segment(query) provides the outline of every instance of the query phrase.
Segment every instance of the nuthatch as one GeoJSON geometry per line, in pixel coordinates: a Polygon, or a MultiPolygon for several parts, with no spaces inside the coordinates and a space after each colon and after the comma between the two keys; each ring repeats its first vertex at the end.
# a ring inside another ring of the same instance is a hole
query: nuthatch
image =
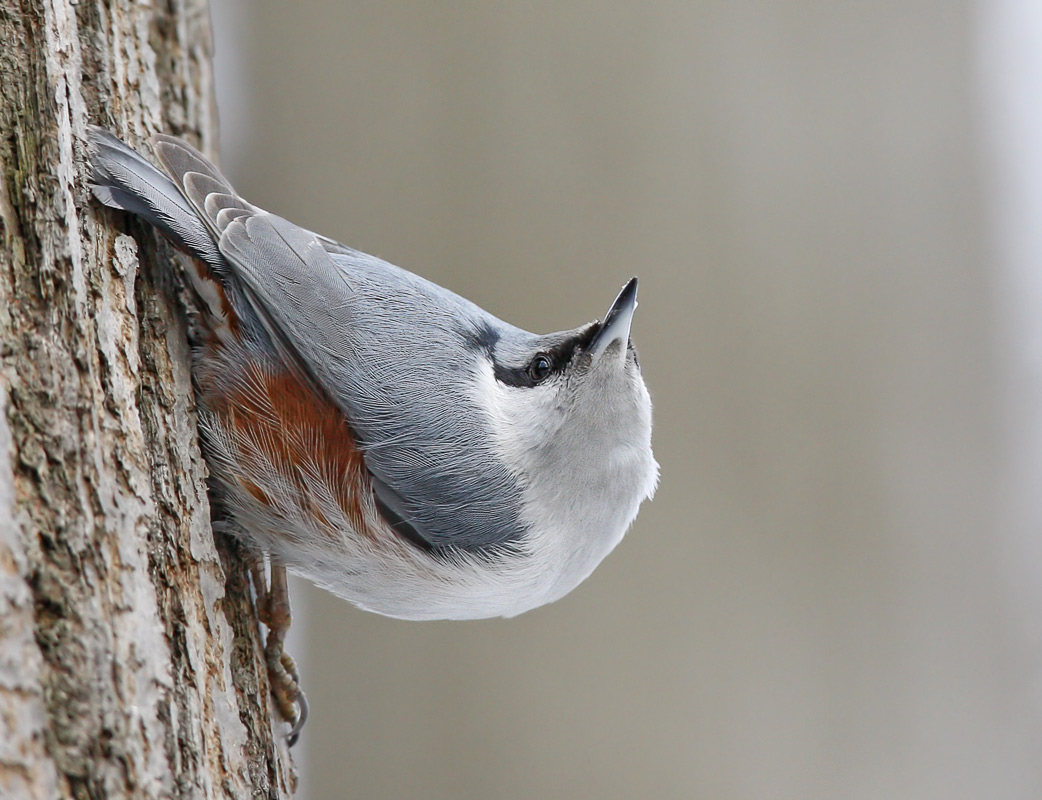
{"type": "MultiPolygon", "coordinates": [[[[140,215],[196,260],[187,272],[200,299],[204,330],[194,345],[194,370],[204,448],[221,505],[240,534],[272,559],[272,589],[283,593],[286,568],[367,610],[405,619],[460,619],[511,616],[555,600],[576,587],[618,543],[657,482],[658,467],[651,451],[651,404],[629,334],[636,303],[637,279],[628,282],[601,321],[543,336],[518,329],[435,283],[290,223],[247,203],[208,160],[181,139],[157,135],[152,146],[165,174],[112,134],[92,127],[89,141],[94,196],[105,205],[140,215]]],[[[272,629],[288,626],[288,605],[267,608],[272,629]]],[[[283,629],[268,665],[278,672],[283,629]]]]}

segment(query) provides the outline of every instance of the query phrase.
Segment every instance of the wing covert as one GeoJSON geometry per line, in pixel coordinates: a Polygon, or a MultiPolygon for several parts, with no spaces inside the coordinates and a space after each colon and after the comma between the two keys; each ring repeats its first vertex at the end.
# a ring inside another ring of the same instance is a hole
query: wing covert
{"type": "Polygon", "coordinates": [[[520,536],[520,486],[490,449],[490,441],[480,409],[460,392],[464,371],[472,369],[476,355],[467,345],[463,327],[478,307],[407,272],[353,250],[333,256],[317,235],[263,211],[251,211],[227,222],[218,244],[283,357],[300,375],[329,395],[347,416],[373,478],[374,489],[390,523],[410,539],[417,533],[431,548],[481,551],[515,542],[520,536]]]}

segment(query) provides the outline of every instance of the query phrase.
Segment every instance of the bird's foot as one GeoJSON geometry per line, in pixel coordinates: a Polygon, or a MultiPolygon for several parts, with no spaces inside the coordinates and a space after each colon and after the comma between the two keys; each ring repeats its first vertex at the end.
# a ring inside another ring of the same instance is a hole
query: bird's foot
{"type": "Polygon", "coordinates": [[[265,579],[263,562],[258,562],[250,567],[257,596],[259,618],[269,628],[265,646],[265,658],[272,695],[279,714],[292,726],[287,738],[291,747],[295,744],[308,716],[308,705],[300,684],[300,676],[294,660],[284,649],[285,639],[292,621],[286,572],[284,566],[272,562],[270,584],[265,579]]]}

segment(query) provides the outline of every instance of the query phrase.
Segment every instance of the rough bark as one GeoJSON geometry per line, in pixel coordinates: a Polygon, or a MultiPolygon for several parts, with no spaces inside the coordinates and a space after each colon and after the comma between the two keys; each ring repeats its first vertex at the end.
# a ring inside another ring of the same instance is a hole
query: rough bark
{"type": "Polygon", "coordinates": [[[0,0],[0,227],[4,233],[0,264],[0,432],[0,798],[288,797],[293,779],[281,726],[273,723],[248,583],[230,544],[213,536],[196,431],[185,327],[169,248],[143,227],[134,227],[135,238],[117,233],[137,223],[92,204],[84,182],[84,131],[88,120],[106,126],[136,144],[158,130],[181,134],[212,151],[215,139],[208,8],[203,0],[171,0],[149,4],[119,0],[0,0]]]}

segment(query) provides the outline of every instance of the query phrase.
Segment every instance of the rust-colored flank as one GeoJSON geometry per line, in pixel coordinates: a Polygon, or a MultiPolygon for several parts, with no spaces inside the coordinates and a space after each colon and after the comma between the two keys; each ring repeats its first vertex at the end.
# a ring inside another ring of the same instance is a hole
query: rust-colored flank
{"type": "MultiPolygon", "coordinates": [[[[320,397],[288,371],[274,372],[265,366],[250,364],[244,370],[243,378],[234,382],[235,390],[223,393],[203,390],[205,403],[219,418],[235,446],[239,447],[238,462],[250,463],[249,449],[254,449],[266,458],[296,490],[296,497],[308,514],[329,525],[311,487],[320,482],[327,484],[331,496],[356,531],[372,536],[373,532],[366,530],[361,504],[362,493],[370,491],[365,464],[345,416],[328,398],[320,397]]],[[[244,475],[236,475],[244,490],[265,505],[272,505],[270,494],[244,475]]],[[[220,384],[208,381],[211,391],[220,384]]]]}

